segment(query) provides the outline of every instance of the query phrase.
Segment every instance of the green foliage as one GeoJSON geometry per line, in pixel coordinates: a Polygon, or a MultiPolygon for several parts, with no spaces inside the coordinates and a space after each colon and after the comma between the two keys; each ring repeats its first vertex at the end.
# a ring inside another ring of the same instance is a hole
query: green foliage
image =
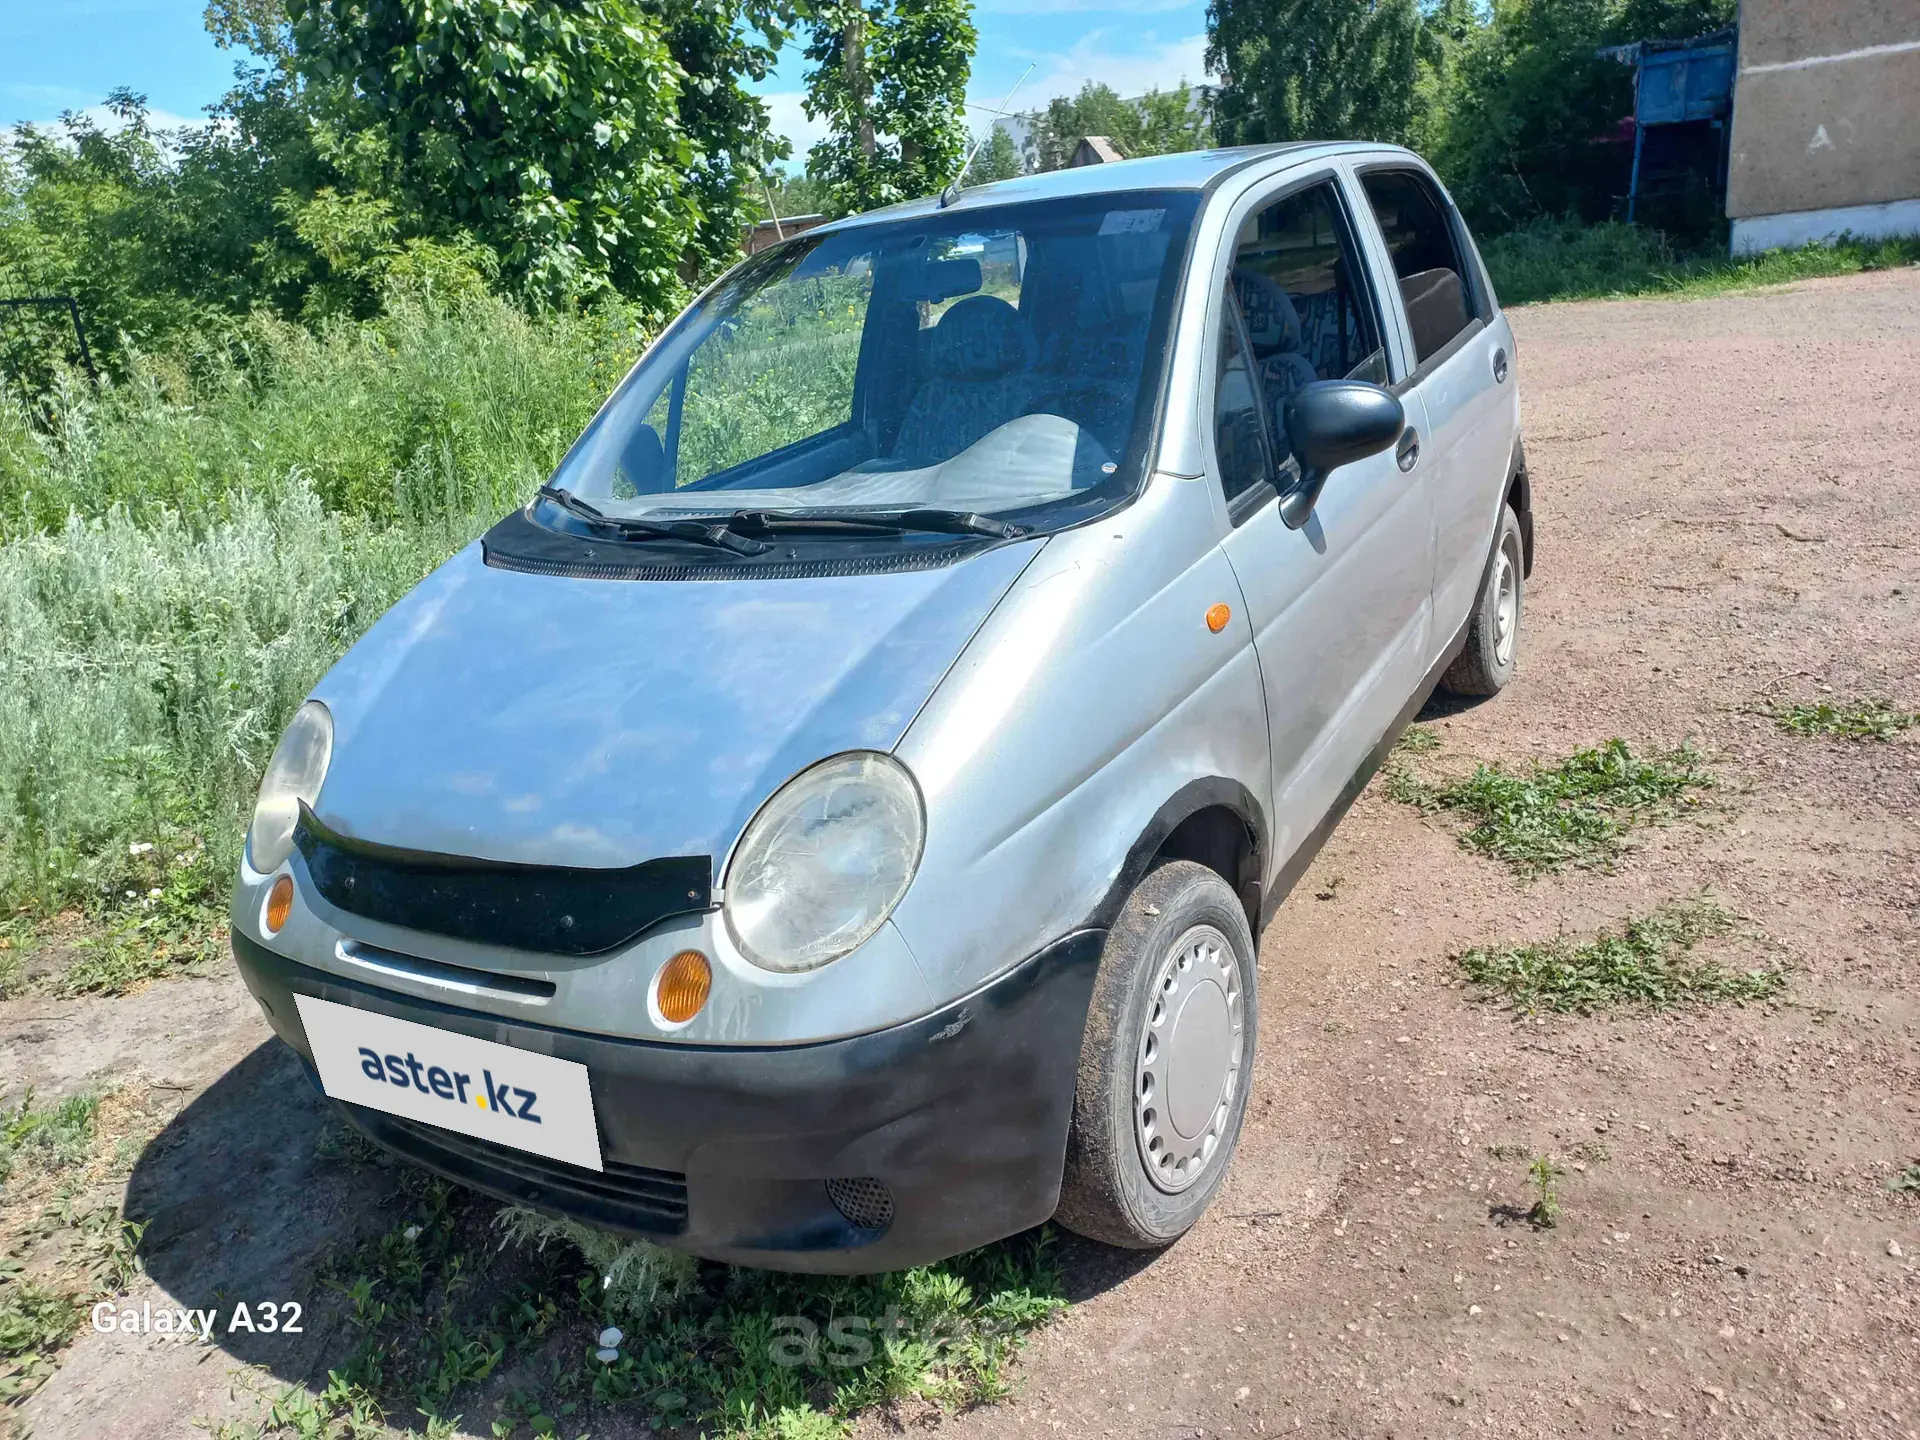
{"type": "Polygon", "coordinates": [[[1100,135],[1112,141],[1126,158],[1190,151],[1211,144],[1206,110],[1190,101],[1190,89],[1184,79],[1171,91],[1152,90],[1137,100],[1126,100],[1108,85],[1088,80],[1075,98],[1057,97],[1036,117],[1027,140],[1027,160],[1034,171],[1052,171],[1066,166],[1081,138],[1100,135]]]}
{"type": "Polygon", "coordinates": [[[1920,1195],[1920,1160],[1905,1168],[1886,1182],[1888,1189],[1897,1193],[1904,1193],[1920,1195]]]}
{"type": "Polygon", "coordinates": [[[1517,304],[1573,299],[1645,296],[1695,298],[1748,288],[1920,263],[1920,236],[1861,241],[1848,238],[1834,244],[1766,252],[1759,256],[1734,258],[1717,242],[1699,249],[1684,249],[1658,230],[1616,222],[1588,225],[1572,219],[1542,220],[1480,240],[1480,249],[1502,303],[1517,304]]]}
{"type": "Polygon", "coordinates": [[[405,0],[288,0],[293,61],[323,126],[322,148],[341,168],[361,170],[391,189],[375,196],[416,215],[436,238],[463,231],[493,251],[528,293],[548,300],[583,295],[608,285],[648,306],[665,310],[677,295],[679,265],[699,229],[699,210],[678,177],[698,159],[676,116],[685,75],[674,60],[659,16],[629,0],[581,0],[564,7],[520,5],[506,0],[464,0],[431,10],[405,0]]]}
{"type": "Polygon", "coordinates": [[[1429,103],[1439,117],[1423,129],[1432,157],[1474,227],[1492,234],[1545,217],[1577,216],[1590,222],[1608,219],[1627,187],[1632,148],[1618,124],[1632,113],[1633,69],[1596,53],[1601,47],[1639,40],[1690,37],[1733,22],[1735,0],[1495,0],[1481,17],[1456,6],[1444,11],[1437,81],[1429,88],[1429,103]]]}
{"type": "Polygon", "coordinates": [[[413,1194],[406,1216],[385,1234],[326,1264],[320,1279],[343,1297],[354,1348],[319,1396],[293,1388],[274,1401],[273,1422],[288,1429],[342,1423],[355,1413],[370,1421],[415,1409],[439,1424],[484,1379],[509,1369],[531,1387],[495,1399],[494,1435],[573,1433],[591,1429],[591,1406],[656,1428],[717,1436],[838,1437],[861,1409],[915,1395],[953,1407],[1005,1393],[1005,1366],[1026,1335],[1064,1307],[1048,1234],[1034,1233],[922,1269],[877,1276],[810,1277],[700,1264],[686,1257],[524,1211],[495,1212],[490,1202],[408,1171],[400,1182],[413,1194]],[[604,1326],[622,1330],[611,1363],[595,1358],[604,1326]]]}
{"type": "Polygon", "coordinates": [[[1528,774],[1515,775],[1496,765],[1481,764],[1467,779],[1426,782],[1402,764],[1390,767],[1385,784],[1388,797],[1427,811],[1454,811],[1473,822],[1461,836],[1461,844],[1506,863],[1526,876],[1567,867],[1607,868],[1620,852],[1630,829],[1663,818],[1699,801],[1696,792],[1714,784],[1696,752],[1687,747],[1647,761],[1634,756],[1624,740],[1614,738],[1598,748],[1582,750],[1555,767],[1534,766],[1528,774]]]}
{"type": "Polygon", "coordinates": [[[1025,167],[1009,133],[996,123],[985,139],[965,175],[966,183],[975,185],[1013,178],[1024,173],[1025,167]]]}
{"type": "Polygon", "coordinates": [[[1588,941],[1555,941],[1496,949],[1476,947],[1457,958],[1463,974],[1489,996],[1503,998],[1522,1013],[1538,1010],[1586,1014],[1605,1008],[1635,1004],[1661,1008],[1683,1004],[1756,1001],[1771,998],[1785,987],[1785,973],[1775,967],[1734,972],[1714,962],[1694,960],[1690,953],[1701,940],[1730,932],[1734,918],[1713,900],[1702,900],[1666,906],[1629,921],[1619,933],[1602,932],[1588,941]]]}
{"type": "Polygon", "coordinates": [[[1780,728],[1792,734],[1858,740],[1890,741],[1902,732],[1920,724],[1920,714],[1899,709],[1884,698],[1836,702],[1824,701],[1787,705],[1776,708],[1772,714],[1780,728]]]}
{"type": "Polygon", "coordinates": [[[1536,1156],[1529,1167],[1528,1176],[1536,1197],[1527,1217],[1538,1230],[1554,1228],[1562,1211],[1557,1185],[1565,1173],[1549,1156],[1536,1156]]]}
{"type": "Polygon", "coordinates": [[[631,313],[618,306],[538,318],[490,297],[417,298],[395,293],[385,314],[367,323],[328,322],[312,329],[257,315],[233,331],[229,343],[182,359],[138,359],[126,380],[95,393],[69,377],[32,408],[0,389],[0,535],[62,528],[70,512],[96,519],[118,505],[143,524],[167,511],[199,521],[220,519],[236,494],[279,495],[296,474],[330,509],[376,518],[429,522],[507,508],[546,476],[639,350],[645,336],[631,313]]]}
{"type": "Polygon", "coordinates": [[[1213,124],[1222,144],[1358,139],[1398,142],[1411,138],[1420,115],[1422,66],[1438,63],[1442,53],[1438,35],[1424,21],[1418,0],[1209,0],[1207,65],[1225,81],[1215,98],[1213,124]]]}
{"type": "Polygon", "coordinates": [[[809,11],[805,111],[811,118],[828,123],[831,133],[814,147],[807,160],[807,172],[825,185],[831,215],[861,211],[938,192],[957,176],[970,143],[962,109],[977,37],[968,0],[820,0],[809,11]]]}
{"type": "Polygon", "coordinates": [[[31,1090],[10,1107],[0,1101],[0,1187],[4,1185],[23,1161],[45,1171],[58,1171],[85,1160],[93,1139],[99,1097],[85,1093],[71,1095],[47,1107],[35,1107],[31,1090]]]}
{"type": "Polygon", "coordinates": [[[1429,726],[1410,723],[1402,733],[1395,746],[1396,753],[1404,755],[1419,755],[1433,752],[1441,746],[1440,735],[1429,726]]]}
{"type": "Polygon", "coordinates": [[[123,509],[0,545],[0,904],[48,912],[67,904],[137,911],[157,876],[181,869],[196,879],[200,894],[175,898],[217,901],[238,861],[238,845],[261,769],[291,711],[348,643],[465,537],[455,529],[373,528],[350,517],[326,514],[306,480],[295,475],[277,496],[236,495],[223,508],[227,518],[188,521],[164,511],[143,527],[123,509]]]}

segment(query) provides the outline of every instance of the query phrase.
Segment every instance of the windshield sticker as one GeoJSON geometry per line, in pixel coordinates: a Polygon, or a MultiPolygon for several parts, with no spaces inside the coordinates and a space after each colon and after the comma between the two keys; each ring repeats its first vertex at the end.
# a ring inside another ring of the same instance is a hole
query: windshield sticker
{"type": "Polygon", "coordinates": [[[1158,231],[1166,211],[1162,208],[1154,209],[1115,211],[1107,212],[1098,233],[1102,237],[1125,234],[1146,234],[1158,231]]]}

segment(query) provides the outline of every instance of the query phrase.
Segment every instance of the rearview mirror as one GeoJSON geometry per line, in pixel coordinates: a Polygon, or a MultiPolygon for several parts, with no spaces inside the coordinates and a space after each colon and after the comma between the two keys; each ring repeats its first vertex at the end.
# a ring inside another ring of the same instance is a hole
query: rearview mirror
{"type": "Polygon", "coordinates": [[[1280,500],[1280,515],[1289,529],[1298,529],[1308,521],[1329,474],[1336,468],[1385,450],[1397,441],[1406,425],[1403,403],[1387,389],[1369,382],[1319,381],[1303,387],[1287,399],[1284,410],[1286,430],[1301,469],[1300,481],[1280,500]]]}

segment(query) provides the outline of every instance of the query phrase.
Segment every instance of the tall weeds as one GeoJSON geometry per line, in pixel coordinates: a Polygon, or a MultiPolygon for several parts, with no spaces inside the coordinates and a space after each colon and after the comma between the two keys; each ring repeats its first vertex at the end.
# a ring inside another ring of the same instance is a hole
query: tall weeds
{"type": "Polygon", "coordinates": [[[120,505],[142,523],[166,511],[198,519],[225,517],[239,494],[279,494],[297,473],[330,510],[390,521],[421,522],[509,507],[544,478],[640,349],[633,317],[621,311],[533,317],[492,296],[431,303],[402,295],[375,321],[330,323],[316,332],[259,314],[237,324],[221,341],[190,355],[138,359],[131,380],[96,392],[74,376],[34,401],[0,392],[0,536],[61,527],[69,514],[97,517],[120,505]]]}
{"type": "Polygon", "coordinates": [[[25,535],[0,546],[0,902],[40,913],[76,902],[93,908],[146,895],[159,865],[204,863],[209,887],[223,886],[238,858],[239,837],[261,769],[292,709],[344,648],[482,521],[386,526],[326,512],[306,479],[295,471],[270,495],[240,493],[222,497],[218,518],[196,524],[169,510],[153,510],[141,522],[124,506],[94,520],[75,515],[57,533],[25,535]]]}
{"type": "Polygon", "coordinates": [[[96,391],[74,378],[31,400],[0,389],[0,913],[46,914],[76,904],[99,916],[152,905],[213,905],[223,901],[259,774],[293,708],[343,650],[418,580],[543,479],[639,350],[641,336],[627,313],[531,316],[493,297],[433,303],[397,295],[378,319],[306,330],[260,315],[238,323],[219,344],[190,355],[137,359],[131,380],[96,391]]]}

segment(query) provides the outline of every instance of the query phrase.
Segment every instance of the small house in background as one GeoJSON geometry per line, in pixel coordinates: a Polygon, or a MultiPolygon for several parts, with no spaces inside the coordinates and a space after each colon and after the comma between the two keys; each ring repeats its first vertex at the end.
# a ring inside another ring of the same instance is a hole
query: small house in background
{"type": "Polygon", "coordinates": [[[1832,239],[1847,231],[1861,238],[1920,233],[1920,0],[1741,0],[1726,210],[1732,224],[1732,249],[1738,254],[1832,239]]]}
{"type": "Polygon", "coordinates": [[[827,218],[824,214],[812,214],[761,221],[747,228],[742,234],[742,246],[745,254],[751,256],[782,240],[805,232],[825,223],[827,218]]]}
{"type": "Polygon", "coordinates": [[[1089,165],[1119,161],[1125,158],[1109,138],[1102,136],[1086,136],[1079,140],[1065,168],[1075,168],[1089,165]]]}

